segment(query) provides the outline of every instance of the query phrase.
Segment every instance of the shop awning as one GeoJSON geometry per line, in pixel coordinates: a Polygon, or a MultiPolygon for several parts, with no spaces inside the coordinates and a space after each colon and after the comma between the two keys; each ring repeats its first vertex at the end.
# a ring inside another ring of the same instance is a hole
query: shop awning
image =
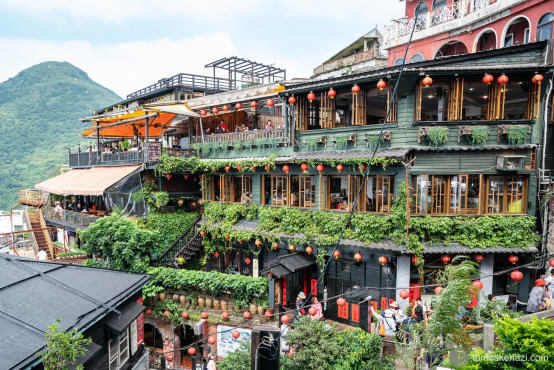
{"type": "Polygon", "coordinates": [[[104,326],[109,330],[116,334],[118,334],[125,330],[140,314],[146,310],[146,307],[134,301],[130,300],[119,307],[116,308],[122,313],[120,315],[114,312],[113,312],[106,318],[104,322],[104,326]]]}
{"type": "Polygon", "coordinates": [[[198,118],[202,116],[194,112],[184,104],[171,104],[169,105],[154,106],[150,106],[143,108],[147,111],[159,112],[170,113],[190,117],[194,117],[198,118]]]}
{"type": "Polygon", "coordinates": [[[49,193],[61,195],[85,195],[96,196],[103,195],[106,189],[107,189],[139,169],[143,165],[136,165],[132,166],[121,166],[99,167],[94,167],[90,169],[74,169],[35,185],[35,188],[42,190],[49,193]]]}
{"type": "Polygon", "coordinates": [[[316,262],[304,253],[302,252],[295,253],[279,257],[275,260],[269,262],[267,267],[259,273],[264,274],[270,271],[275,277],[279,278],[301,270],[309,268],[316,265],[316,262]]]}
{"type": "Polygon", "coordinates": [[[127,138],[140,137],[144,138],[146,135],[146,120],[148,117],[148,133],[150,137],[156,137],[162,135],[167,129],[171,123],[177,116],[177,114],[160,112],[161,113],[150,113],[141,111],[143,114],[136,117],[122,117],[115,119],[104,119],[97,122],[82,134],[83,137],[90,138],[96,138],[98,128],[100,138],[127,138]]]}

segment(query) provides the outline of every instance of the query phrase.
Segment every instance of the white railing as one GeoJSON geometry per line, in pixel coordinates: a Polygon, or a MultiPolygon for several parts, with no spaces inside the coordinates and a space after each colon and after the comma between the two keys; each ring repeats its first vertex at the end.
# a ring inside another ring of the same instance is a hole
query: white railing
{"type": "Polygon", "coordinates": [[[421,31],[433,27],[455,20],[482,9],[497,1],[495,0],[460,0],[445,6],[420,15],[416,18],[403,18],[394,20],[392,24],[385,28],[384,36],[386,45],[395,43],[398,39],[411,33],[415,26],[415,32],[421,31]]]}

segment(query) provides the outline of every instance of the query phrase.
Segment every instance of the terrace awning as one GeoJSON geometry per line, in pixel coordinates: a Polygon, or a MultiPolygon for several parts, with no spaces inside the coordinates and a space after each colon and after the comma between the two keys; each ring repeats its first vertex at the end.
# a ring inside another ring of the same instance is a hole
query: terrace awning
{"type": "Polygon", "coordinates": [[[268,263],[268,265],[265,269],[260,272],[260,274],[264,274],[270,272],[278,278],[282,277],[301,270],[309,268],[316,265],[316,262],[304,253],[303,252],[299,252],[280,257],[268,263]]]}
{"type": "Polygon", "coordinates": [[[42,190],[49,193],[61,195],[81,195],[98,196],[103,195],[106,190],[134,172],[142,168],[142,165],[135,165],[131,166],[121,166],[99,167],[94,167],[90,169],[74,169],[35,185],[35,188],[42,190]]]}
{"type": "Polygon", "coordinates": [[[148,133],[150,137],[154,137],[162,135],[167,129],[171,123],[177,116],[177,114],[164,112],[154,113],[149,113],[142,111],[141,115],[130,117],[123,116],[117,118],[103,119],[96,122],[87,130],[81,136],[89,138],[96,138],[98,128],[100,137],[109,138],[121,138],[146,137],[146,120],[148,117],[148,133]]]}
{"type": "Polygon", "coordinates": [[[176,114],[183,116],[199,118],[201,115],[194,112],[184,104],[171,104],[169,105],[150,106],[143,108],[147,111],[159,112],[176,114]]]}

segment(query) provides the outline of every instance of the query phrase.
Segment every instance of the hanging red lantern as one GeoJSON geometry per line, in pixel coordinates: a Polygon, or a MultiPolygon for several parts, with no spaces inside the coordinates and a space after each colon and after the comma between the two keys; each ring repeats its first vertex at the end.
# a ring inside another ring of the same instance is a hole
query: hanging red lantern
{"type": "Polygon", "coordinates": [[[475,262],[476,260],[479,263],[484,260],[484,256],[481,254],[478,254],[474,255],[475,262]]]}
{"type": "Polygon", "coordinates": [[[515,270],[511,272],[510,276],[512,280],[516,281],[516,283],[523,279],[523,275],[519,270],[515,270]]]}
{"type": "Polygon", "coordinates": [[[172,362],[174,359],[174,355],[171,353],[170,353],[165,356],[167,361],[170,362],[172,362]]]}
{"type": "Polygon", "coordinates": [[[286,314],[281,317],[281,322],[286,325],[290,320],[290,319],[286,314]]]}
{"type": "Polygon", "coordinates": [[[543,75],[539,74],[535,74],[533,78],[532,79],[533,83],[538,84],[540,85],[544,78],[543,75]]]}
{"type": "Polygon", "coordinates": [[[218,114],[219,113],[219,109],[217,107],[213,107],[215,108],[212,108],[212,111],[214,114],[218,114]]]}
{"type": "Polygon", "coordinates": [[[231,170],[231,166],[227,165],[224,167],[224,169],[227,173],[228,172],[231,170]]]}
{"type": "Polygon", "coordinates": [[[412,256],[411,260],[414,265],[418,263],[421,260],[416,256],[412,256]]]}
{"type": "Polygon", "coordinates": [[[482,79],[482,82],[489,85],[494,81],[494,77],[491,75],[487,73],[486,73],[482,79]]]}
{"type": "Polygon", "coordinates": [[[166,180],[171,180],[172,176],[172,174],[167,174],[164,176],[168,179],[166,180]]]}
{"type": "Polygon", "coordinates": [[[388,262],[388,261],[387,257],[383,256],[382,256],[380,257],[379,258],[379,262],[382,266],[383,265],[388,262]]]}
{"type": "Polygon", "coordinates": [[[313,252],[313,248],[311,246],[307,246],[305,249],[305,251],[307,254],[311,254],[313,252]]]}
{"type": "Polygon", "coordinates": [[[382,80],[378,81],[377,86],[381,92],[385,87],[386,89],[387,85],[385,81],[381,79],[382,80]]]}
{"type": "Polygon", "coordinates": [[[271,166],[267,165],[266,167],[265,165],[265,169],[268,173],[269,172],[272,170],[271,166]]]}
{"type": "Polygon", "coordinates": [[[204,311],[202,312],[201,313],[201,318],[203,319],[207,319],[208,315],[208,313],[204,311]]]}
{"type": "Polygon", "coordinates": [[[339,163],[336,167],[336,168],[338,172],[342,172],[344,169],[344,165],[340,164],[339,163]]]}
{"type": "Polygon", "coordinates": [[[501,74],[503,75],[499,76],[497,80],[498,84],[503,85],[507,84],[509,80],[507,76],[505,74],[501,74]]]}
{"type": "Polygon", "coordinates": [[[329,99],[333,99],[336,95],[336,91],[332,88],[330,88],[329,92],[328,90],[328,96],[331,98],[329,99]]]}
{"type": "Polygon", "coordinates": [[[445,264],[446,264],[451,261],[451,257],[447,255],[443,255],[441,258],[441,259],[444,263],[445,264]]]}
{"type": "Polygon", "coordinates": [[[438,286],[440,287],[436,287],[434,291],[436,295],[437,295],[441,294],[444,289],[445,288],[438,286]]]}
{"type": "Polygon", "coordinates": [[[475,287],[480,290],[483,288],[483,283],[481,281],[477,280],[473,281],[472,283],[474,286],[475,287]]]}
{"type": "Polygon", "coordinates": [[[255,172],[256,170],[256,166],[253,166],[251,169],[252,172],[255,172]]]}
{"type": "Polygon", "coordinates": [[[365,172],[367,169],[367,164],[362,164],[358,166],[360,167],[359,168],[361,172],[365,172]]]}
{"type": "Polygon", "coordinates": [[[423,86],[427,88],[428,87],[432,84],[433,80],[428,74],[425,78],[423,78],[422,82],[423,86]]]}
{"type": "Polygon", "coordinates": [[[274,102],[273,99],[267,99],[266,104],[266,105],[270,107],[274,106],[274,102]]]}
{"type": "Polygon", "coordinates": [[[335,250],[333,254],[333,256],[336,258],[334,259],[338,259],[339,258],[341,254],[339,250],[335,250]]]}
{"type": "Polygon", "coordinates": [[[229,313],[225,311],[225,313],[224,311],[221,315],[224,320],[227,320],[229,317],[229,313]]]}
{"type": "Polygon", "coordinates": [[[239,244],[243,244],[244,240],[240,239],[238,239],[239,244]]]}
{"type": "Polygon", "coordinates": [[[550,259],[549,263],[552,268],[554,268],[554,258],[552,259],[550,259]]]}
{"type": "Polygon", "coordinates": [[[352,90],[351,88],[353,94],[356,95],[361,91],[361,89],[356,83],[352,88],[352,90]]]}
{"type": "Polygon", "coordinates": [[[290,169],[290,167],[288,165],[284,165],[282,169],[285,173],[288,173],[290,169]]]}
{"type": "Polygon", "coordinates": [[[230,236],[228,235],[226,235],[225,238],[226,240],[230,240],[230,236]]]}
{"type": "Polygon", "coordinates": [[[407,299],[409,296],[409,292],[406,290],[401,290],[399,294],[399,296],[403,299],[407,299]]]}
{"type": "Polygon", "coordinates": [[[202,174],[199,174],[198,177],[201,181],[202,178],[202,174]]]}
{"type": "Polygon", "coordinates": [[[307,95],[307,99],[308,99],[310,103],[315,100],[315,94],[312,92],[311,92],[307,95]]]}
{"type": "Polygon", "coordinates": [[[337,305],[341,307],[345,305],[346,304],[346,300],[343,298],[341,297],[337,299],[337,305]]]}
{"type": "Polygon", "coordinates": [[[171,312],[167,310],[165,311],[164,311],[163,315],[166,317],[168,317],[170,313],[171,312]]]}
{"type": "Polygon", "coordinates": [[[279,247],[279,243],[278,242],[274,242],[273,245],[273,249],[277,249],[279,247]]]}
{"type": "Polygon", "coordinates": [[[262,241],[258,239],[255,241],[255,245],[259,247],[260,246],[262,245],[262,241]]]}
{"type": "Polygon", "coordinates": [[[293,252],[296,250],[296,246],[294,244],[290,244],[289,246],[289,250],[293,252]]]}
{"type": "Polygon", "coordinates": [[[228,111],[230,109],[228,105],[225,105],[221,108],[225,111],[228,111]]]}
{"type": "Polygon", "coordinates": [[[239,172],[241,172],[242,167],[240,165],[236,165],[238,166],[236,167],[239,172]]]}
{"type": "Polygon", "coordinates": [[[247,320],[251,317],[251,315],[249,311],[245,311],[243,314],[243,318],[247,320]]]}
{"type": "Polygon", "coordinates": [[[316,168],[317,168],[317,171],[322,172],[324,171],[324,165],[320,164],[318,164],[316,168]]]}
{"type": "Polygon", "coordinates": [[[235,106],[237,110],[242,108],[242,104],[241,103],[237,103],[235,106]]]}
{"type": "Polygon", "coordinates": [[[182,316],[185,320],[186,319],[189,317],[189,313],[186,311],[185,310],[182,314],[182,316]]]}
{"type": "Polygon", "coordinates": [[[201,230],[200,233],[201,236],[205,236],[206,234],[207,233],[203,230],[201,230]]]}
{"type": "Polygon", "coordinates": [[[251,107],[255,109],[256,107],[257,109],[258,103],[256,101],[252,101],[250,105],[251,105],[251,107]]]}
{"type": "Polygon", "coordinates": [[[216,342],[216,338],[215,336],[211,336],[208,340],[208,342],[210,345],[214,345],[216,342]]]}
{"type": "Polygon", "coordinates": [[[189,174],[184,174],[183,177],[186,181],[190,176],[189,174]]]}
{"type": "Polygon", "coordinates": [[[293,96],[292,96],[288,98],[288,101],[290,105],[292,105],[296,103],[296,98],[293,96]]]}
{"type": "Polygon", "coordinates": [[[152,313],[152,311],[150,308],[146,310],[146,314],[149,315],[153,314],[152,313]]]}
{"type": "Polygon", "coordinates": [[[354,259],[358,262],[362,260],[363,257],[361,253],[357,252],[359,253],[357,253],[354,255],[354,259]]]}
{"type": "Polygon", "coordinates": [[[219,253],[216,251],[214,254],[215,258],[218,258],[219,257],[219,253]]]}
{"type": "Polygon", "coordinates": [[[518,257],[514,255],[510,255],[508,258],[508,261],[512,263],[512,264],[516,264],[517,263],[519,259],[518,257]]]}
{"type": "Polygon", "coordinates": [[[308,313],[312,316],[314,316],[317,312],[315,308],[314,307],[310,307],[308,311],[308,313]]]}
{"type": "Polygon", "coordinates": [[[207,110],[203,109],[202,111],[201,109],[201,114],[202,116],[206,116],[207,114],[207,110]]]}
{"type": "Polygon", "coordinates": [[[187,351],[190,356],[194,356],[196,353],[196,348],[194,347],[190,347],[187,351]]]}
{"type": "Polygon", "coordinates": [[[248,256],[245,260],[245,262],[248,266],[251,262],[251,261],[248,256]]]}
{"type": "Polygon", "coordinates": [[[307,171],[309,167],[307,163],[302,163],[301,166],[300,165],[302,171],[307,171]]]}
{"type": "Polygon", "coordinates": [[[272,312],[268,310],[267,309],[264,313],[264,315],[266,318],[270,318],[272,316],[272,312]]]}

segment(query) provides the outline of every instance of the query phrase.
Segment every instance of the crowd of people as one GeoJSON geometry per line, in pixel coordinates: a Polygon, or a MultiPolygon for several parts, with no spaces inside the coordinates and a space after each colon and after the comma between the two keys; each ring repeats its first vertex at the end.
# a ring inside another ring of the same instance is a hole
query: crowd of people
{"type": "Polygon", "coordinates": [[[91,206],[87,204],[75,203],[56,201],[54,204],[54,211],[56,218],[62,218],[64,211],[70,211],[75,212],[86,213],[97,209],[96,205],[91,206]]]}
{"type": "MultiPolygon", "coordinates": [[[[224,120],[221,120],[217,127],[216,126],[215,133],[209,126],[204,129],[204,135],[220,134],[225,133],[230,133],[228,126],[224,120]]],[[[258,129],[254,123],[247,123],[249,124],[243,122],[239,125],[235,125],[235,132],[240,132],[257,131],[258,129]]],[[[264,128],[267,130],[275,129],[275,128],[271,120],[268,120],[264,128]]]]}

